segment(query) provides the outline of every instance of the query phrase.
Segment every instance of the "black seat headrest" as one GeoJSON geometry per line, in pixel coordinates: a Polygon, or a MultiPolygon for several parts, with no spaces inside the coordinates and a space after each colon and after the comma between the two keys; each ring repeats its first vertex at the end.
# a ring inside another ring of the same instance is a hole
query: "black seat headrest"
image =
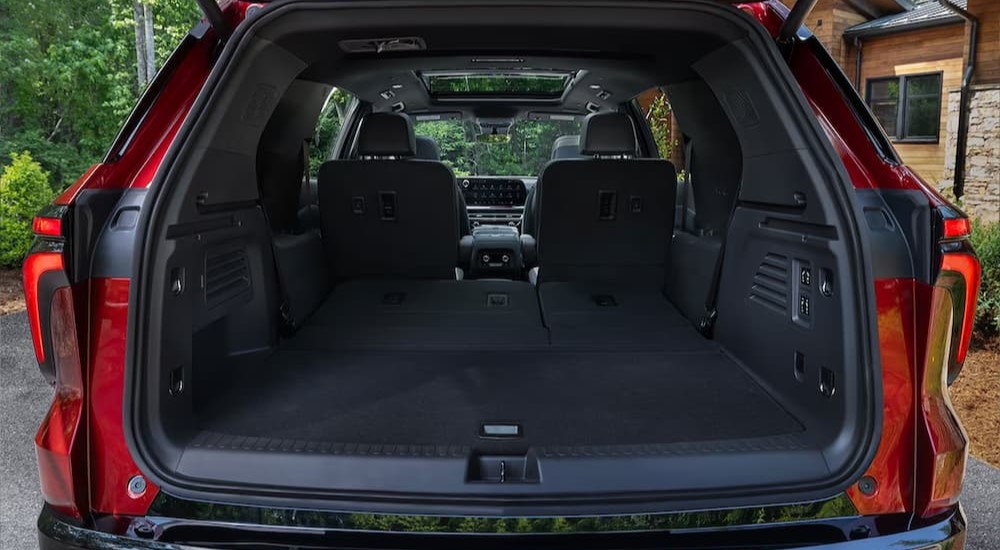
{"type": "Polygon", "coordinates": [[[409,117],[400,113],[368,113],[363,119],[360,126],[358,138],[358,155],[364,157],[413,157],[416,152],[416,141],[413,126],[409,117]]]}
{"type": "Polygon", "coordinates": [[[551,160],[567,159],[580,157],[580,135],[565,135],[559,137],[554,141],[551,156],[551,160]]]}
{"type": "Polygon", "coordinates": [[[589,114],[584,120],[580,148],[580,154],[588,156],[635,156],[637,149],[637,142],[635,130],[632,120],[627,114],[615,112],[589,114]]]}
{"type": "Polygon", "coordinates": [[[427,160],[440,161],[440,151],[436,142],[433,138],[426,136],[416,136],[416,158],[422,160],[427,160]]]}

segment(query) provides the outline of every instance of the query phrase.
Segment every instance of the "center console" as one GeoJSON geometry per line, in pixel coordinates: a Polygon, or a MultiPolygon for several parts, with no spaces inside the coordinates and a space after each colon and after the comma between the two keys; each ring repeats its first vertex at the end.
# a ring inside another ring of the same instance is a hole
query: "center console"
{"type": "Polygon", "coordinates": [[[515,279],[519,278],[524,264],[522,259],[520,235],[517,228],[503,225],[481,225],[473,230],[471,249],[470,269],[469,278],[494,278],[515,279]]]}
{"type": "Polygon", "coordinates": [[[527,188],[523,179],[500,177],[475,177],[457,178],[465,200],[470,222],[473,228],[498,225],[519,228],[522,219],[527,193],[527,188]]]}

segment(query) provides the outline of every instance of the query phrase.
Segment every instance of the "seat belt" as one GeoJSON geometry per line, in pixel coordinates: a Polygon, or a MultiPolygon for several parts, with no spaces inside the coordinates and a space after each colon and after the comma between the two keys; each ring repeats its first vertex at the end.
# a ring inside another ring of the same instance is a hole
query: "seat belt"
{"type": "Polygon", "coordinates": [[[289,297],[286,290],[287,286],[278,258],[277,250],[275,246],[275,240],[276,234],[270,220],[266,207],[262,200],[260,208],[269,236],[269,241],[272,254],[272,261],[275,271],[277,288],[279,299],[279,333],[284,336],[288,336],[296,331],[294,320],[291,315],[289,297]]]}
{"type": "Polygon", "coordinates": [[[298,196],[299,200],[302,196],[304,188],[310,203],[313,197],[309,196],[310,164],[310,140],[307,139],[303,141],[302,153],[303,157],[303,178],[301,182],[301,186],[299,190],[298,196]]]}
{"type": "MultiPolygon", "coordinates": [[[[261,204],[261,211],[268,231],[272,254],[272,260],[275,271],[279,297],[279,332],[285,336],[291,336],[298,328],[290,308],[290,298],[287,292],[288,286],[279,263],[275,241],[276,235],[265,205],[262,199],[261,204]]],[[[297,204],[302,192],[302,185],[308,186],[309,172],[309,140],[303,140],[303,176],[299,183],[299,188],[295,198],[297,204]]]]}
{"type": "Polygon", "coordinates": [[[731,228],[739,200],[742,184],[742,177],[736,186],[726,224],[722,232],[720,245],[705,303],[705,315],[699,323],[699,331],[707,338],[712,338],[718,314],[717,305],[728,235],[731,228]]]}

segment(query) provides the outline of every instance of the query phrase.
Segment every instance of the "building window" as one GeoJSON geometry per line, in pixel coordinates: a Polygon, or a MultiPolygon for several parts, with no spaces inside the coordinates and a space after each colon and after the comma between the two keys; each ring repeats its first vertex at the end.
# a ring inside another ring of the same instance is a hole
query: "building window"
{"type": "Polygon", "coordinates": [[[939,138],[941,111],[941,73],[870,79],[867,82],[867,103],[889,136],[896,141],[925,142],[937,142],[939,138]]]}

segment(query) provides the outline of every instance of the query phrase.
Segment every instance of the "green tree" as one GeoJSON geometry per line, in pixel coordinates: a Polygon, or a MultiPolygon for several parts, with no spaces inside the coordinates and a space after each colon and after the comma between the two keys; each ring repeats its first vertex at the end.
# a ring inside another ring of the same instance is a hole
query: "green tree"
{"type": "Polygon", "coordinates": [[[495,142],[485,142],[474,139],[475,131],[471,122],[443,121],[431,121],[419,122],[415,128],[417,134],[433,138],[437,143],[441,153],[441,158],[458,176],[475,175],[500,175],[523,176],[537,175],[550,159],[553,143],[559,136],[577,134],[581,131],[579,121],[542,121],[520,120],[510,127],[509,139],[495,142]]]}
{"type": "Polygon", "coordinates": [[[29,248],[32,238],[32,219],[36,213],[50,202],[54,195],[48,184],[48,174],[27,152],[11,154],[11,163],[5,167],[0,175],[0,265],[7,266],[19,265],[29,248]]]}
{"type": "MultiPolygon", "coordinates": [[[[89,165],[100,160],[141,91],[136,76],[133,3],[122,0],[35,0],[28,2],[17,0],[0,0],[0,166],[15,152],[28,150],[51,176],[50,183],[53,189],[60,190],[72,183],[89,165]]],[[[183,35],[198,19],[197,6],[189,0],[149,0],[156,32],[156,63],[161,64],[183,35]]]]}
{"type": "Polygon", "coordinates": [[[672,135],[672,109],[666,95],[661,93],[655,96],[651,102],[646,116],[649,126],[661,158],[670,159],[675,145],[675,141],[672,135]]]}
{"type": "Polygon", "coordinates": [[[982,221],[974,221],[970,240],[982,266],[982,276],[977,305],[975,328],[981,338],[987,338],[1000,334],[1000,223],[989,223],[982,221]]]}
{"type": "Polygon", "coordinates": [[[309,158],[310,166],[310,174],[313,178],[318,174],[319,168],[322,163],[328,160],[333,147],[339,135],[347,109],[353,97],[350,93],[336,87],[331,93],[319,116],[316,131],[311,146],[309,158]]]}

